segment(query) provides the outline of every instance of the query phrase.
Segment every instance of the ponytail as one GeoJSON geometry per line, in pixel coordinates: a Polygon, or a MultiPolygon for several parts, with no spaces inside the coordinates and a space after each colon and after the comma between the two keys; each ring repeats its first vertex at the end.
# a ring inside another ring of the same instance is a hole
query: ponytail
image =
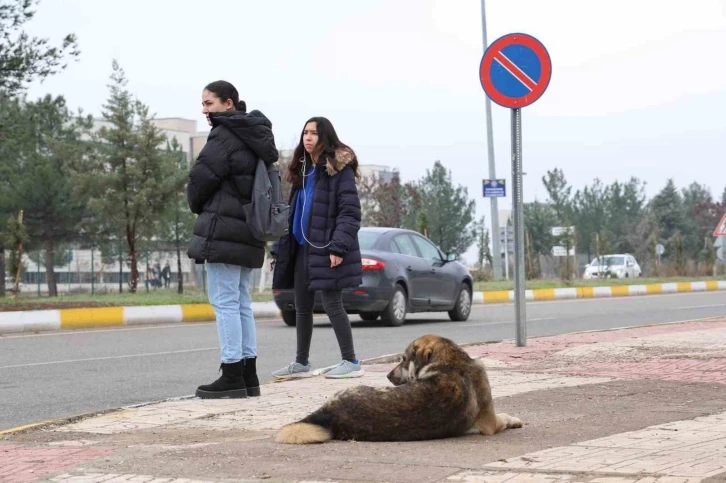
{"type": "Polygon", "coordinates": [[[215,94],[223,103],[231,99],[234,105],[236,110],[245,113],[247,112],[247,107],[245,101],[239,99],[239,95],[237,89],[230,83],[224,80],[220,80],[211,83],[206,86],[205,89],[215,94]]]}

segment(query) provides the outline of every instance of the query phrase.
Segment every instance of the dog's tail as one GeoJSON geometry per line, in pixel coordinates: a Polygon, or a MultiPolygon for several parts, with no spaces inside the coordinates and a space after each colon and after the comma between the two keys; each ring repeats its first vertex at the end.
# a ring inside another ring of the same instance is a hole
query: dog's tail
{"type": "Polygon", "coordinates": [[[332,435],[329,430],[319,425],[303,422],[296,422],[285,426],[278,432],[275,439],[277,443],[288,444],[304,444],[323,443],[332,439],[332,435]]]}

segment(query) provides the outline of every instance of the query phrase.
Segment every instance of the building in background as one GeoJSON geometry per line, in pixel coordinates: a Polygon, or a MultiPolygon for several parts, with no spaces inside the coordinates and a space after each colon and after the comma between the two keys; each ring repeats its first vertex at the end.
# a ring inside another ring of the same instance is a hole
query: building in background
{"type": "Polygon", "coordinates": [[[359,167],[361,174],[362,178],[367,178],[373,176],[380,179],[384,184],[390,182],[393,178],[393,176],[396,171],[388,166],[383,165],[367,164],[361,164],[359,167]]]}

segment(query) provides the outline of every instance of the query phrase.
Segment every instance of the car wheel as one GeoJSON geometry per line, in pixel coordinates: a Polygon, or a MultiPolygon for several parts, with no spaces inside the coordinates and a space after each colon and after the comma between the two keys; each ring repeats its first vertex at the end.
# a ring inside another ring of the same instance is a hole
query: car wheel
{"type": "Polygon", "coordinates": [[[376,321],[381,313],[375,312],[362,312],[358,314],[360,318],[365,321],[376,321]]]}
{"type": "Polygon", "coordinates": [[[296,326],[296,311],[291,311],[287,310],[289,311],[282,311],[282,318],[286,325],[293,327],[296,326]]]}
{"type": "Polygon", "coordinates": [[[398,327],[404,324],[407,310],[407,304],[406,293],[401,285],[396,285],[393,295],[388,305],[381,315],[382,320],[385,325],[398,327]]]}
{"type": "Polygon", "coordinates": [[[462,283],[456,302],[454,309],[448,312],[449,316],[452,321],[466,321],[471,313],[472,299],[471,289],[469,287],[466,283],[462,283]]]}

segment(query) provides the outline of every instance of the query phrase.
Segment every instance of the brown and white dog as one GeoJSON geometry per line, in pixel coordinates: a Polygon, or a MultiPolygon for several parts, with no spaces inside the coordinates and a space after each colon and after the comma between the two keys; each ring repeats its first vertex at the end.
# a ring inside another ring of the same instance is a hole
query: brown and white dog
{"type": "Polygon", "coordinates": [[[451,340],[435,335],[426,335],[413,341],[406,349],[401,362],[387,376],[395,387],[379,388],[360,386],[341,391],[321,407],[300,421],[284,426],[276,436],[276,442],[288,444],[301,444],[320,443],[332,440],[383,441],[406,441],[427,440],[459,436],[473,430],[485,435],[491,435],[509,428],[521,428],[523,424],[519,419],[503,413],[495,414],[489,381],[483,363],[473,359],[451,340]]]}

